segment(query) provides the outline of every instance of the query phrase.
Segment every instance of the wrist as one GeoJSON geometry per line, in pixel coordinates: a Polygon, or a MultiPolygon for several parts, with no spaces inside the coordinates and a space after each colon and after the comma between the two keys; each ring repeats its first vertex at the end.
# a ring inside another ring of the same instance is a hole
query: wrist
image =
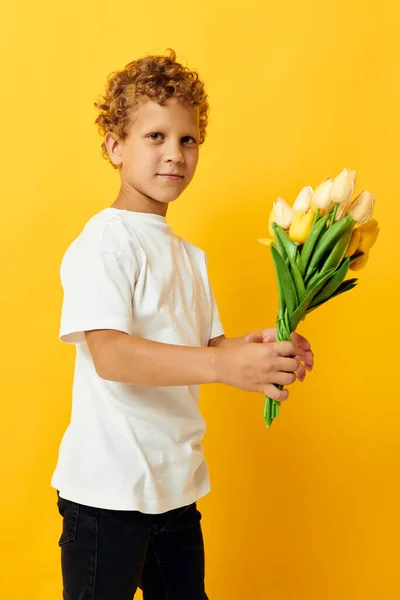
{"type": "Polygon", "coordinates": [[[211,368],[212,376],[212,383],[224,383],[224,376],[225,364],[224,357],[225,353],[223,349],[219,346],[215,346],[210,348],[211,361],[212,369],[211,368]]]}
{"type": "Polygon", "coordinates": [[[242,336],[234,338],[225,338],[221,340],[218,344],[218,348],[229,349],[239,346],[245,343],[245,339],[249,334],[245,335],[247,336],[242,336]]]}

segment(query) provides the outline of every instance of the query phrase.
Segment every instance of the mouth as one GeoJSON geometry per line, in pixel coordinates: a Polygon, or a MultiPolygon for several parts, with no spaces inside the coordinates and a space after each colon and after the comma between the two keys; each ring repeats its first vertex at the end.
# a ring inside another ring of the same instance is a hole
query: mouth
{"type": "Polygon", "coordinates": [[[160,176],[168,180],[175,181],[177,181],[183,179],[183,175],[173,174],[158,174],[158,176],[160,176]]]}

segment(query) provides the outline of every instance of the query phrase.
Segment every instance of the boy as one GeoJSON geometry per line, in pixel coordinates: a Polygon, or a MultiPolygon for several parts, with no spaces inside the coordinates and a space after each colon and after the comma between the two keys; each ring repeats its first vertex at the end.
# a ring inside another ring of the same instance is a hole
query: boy
{"type": "Polygon", "coordinates": [[[208,277],[205,252],[174,234],[166,219],[168,204],[177,199],[193,178],[206,129],[208,105],[204,87],[197,74],[177,63],[173,50],[169,57],[149,56],[133,62],[109,78],[96,121],[104,137],[103,154],[119,172],[122,185],[114,204],[94,215],[65,252],[60,271],[64,293],[60,334],[61,341],[77,344],[71,422],[63,438],[52,483],[58,494],[58,508],[64,522],[60,540],[65,600],[132,600],[138,586],[143,590],[144,600],[207,600],[204,584],[204,548],[197,501],[211,489],[201,443],[206,427],[198,408],[199,384],[218,382],[267,395],[279,401],[287,399],[287,390],[280,391],[274,384],[287,385],[305,377],[305,369],[312,369],[313,358],[308,341],[294,333],[292,342],[274,342],[275,330],[257,330],[242,338],[226,339],[208,277]]]}

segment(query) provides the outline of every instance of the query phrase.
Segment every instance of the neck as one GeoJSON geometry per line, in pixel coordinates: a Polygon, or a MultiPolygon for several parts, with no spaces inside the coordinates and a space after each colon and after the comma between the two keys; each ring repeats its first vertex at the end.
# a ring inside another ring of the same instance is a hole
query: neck
{"type": "Polygon", "coordinates": [[[122,181],[120,189],[116,199],[112,206],[114,208],[122,209],[137,212],[157,214],[165,217],[168,209],[168,203],[162,203],[142,193],[126,182],[126,181],[122,181]]]}

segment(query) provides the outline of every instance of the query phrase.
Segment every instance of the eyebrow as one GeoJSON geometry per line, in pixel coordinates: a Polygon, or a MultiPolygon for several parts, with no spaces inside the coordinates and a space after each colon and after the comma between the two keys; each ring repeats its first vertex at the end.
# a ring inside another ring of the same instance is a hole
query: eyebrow
{"type": "Polygon", "coordinates": [[[141,126],[141,131],[148,131],[152,132],[155,131],[159,131],[168,129],[168,127],[164,125],[155,123],[151,123],[150,125],[147,124],[142,127],[141,126]]]}
{"type": "MultiPolygon", "coordinates": [[[[159,125],[155,125],[151,126],[145,125],[147,126],[143,127],[142,131],[154,132],[163,131],[167,129],[165,126],[159,125]]],[[[183,136],[187,135],[191,135],[193,134],[189,132],[188,134],[187,132],[183,134],[183,136]]],[[[197,133],[197,131],[195,132],[192,133],[197,133]]]]}

